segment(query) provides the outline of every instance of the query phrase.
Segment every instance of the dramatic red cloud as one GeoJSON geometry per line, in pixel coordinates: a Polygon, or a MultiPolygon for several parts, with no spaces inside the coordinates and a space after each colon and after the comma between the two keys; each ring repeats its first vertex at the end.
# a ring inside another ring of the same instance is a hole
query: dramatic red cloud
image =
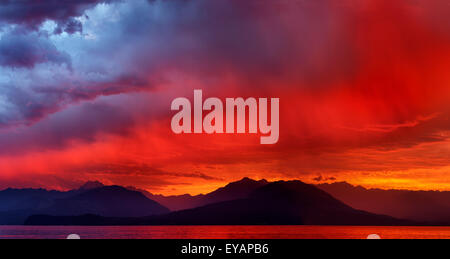
{"type": "MultiPolygon", "coordinates": [[[[81,111],[86,105],[107,104],[112,109],[101,114],[105,124],[96,126],[94,134],[75,133],[65,128],[63,132],[52,132],[45,127],[58,113],[30,127],[40,134],[17,133],[16,139],[26,135],[28,149],[11,147],[12,152],[3,149],[0,158],[0,188],[11,186],[28,186],[64,189],[72,188],[86,180],[98,180],[111,184],[130,185],[166,194],[206,192],[232,180],[244,177],[275,179],[302,179],[308,182],[335,179],[369,187],[450,190],[450,119],[450,26],[448,18],[449,5],[442,1],[393,1],[377,0],[349,1],[320,1],[301,7],[326,20],[295,15],[288,4],[281,4],[275,8],[263,5],[257,9],[257,15],[246,9],[254,19],[260,18],[253,29],[260,38],[267,40],[267,57],[256,57],[251,60],[217,60],[215,55],[202,54],[202,61],[211,62],[200,67],[193,66],[185,73],[179,70],[178,63],[164,63],[156,71],[161,75],[172,74],[172,80],[162,82],[147,92],[104,97],[71,106],[81,111]],[[241,135],[175,135],[170,128],[170,101],[177,97],[192,97],[193,89],[202,89],[206,97],[280,97],[280,142],[272,146],[259,146],[259,136],[249,134],[241,135]],[[278,41],[270,37],[275,28],[280,28],[286,36],[278,41]],[[271,55],[281,55],[273,65],[264,63],[271,55]],[[59,134],[71,133],[64,141],[56,141],[59,134]],[[122,123],[106,123],[108,116],[122,123]],[[271,21],[276,21],[269,29],[264,14],[271,21]],[[122,111],[127,119],[119,118],[115,111],[122,111]],[[248,66],[248,70],[242,71],[236,68],[248,66]],[[40,139],[41,134],[50,140],[40,139]],[[305,25],[309,30],[303,34],[305,25]]],[[[194,62],[195,54],[180,60],[194,62]]],[[[95,124],[93,119],[86,122],[86,127],[95,124]]],[[[244,56],[251,55],[252,49],[248,48],[244,56]]]]}

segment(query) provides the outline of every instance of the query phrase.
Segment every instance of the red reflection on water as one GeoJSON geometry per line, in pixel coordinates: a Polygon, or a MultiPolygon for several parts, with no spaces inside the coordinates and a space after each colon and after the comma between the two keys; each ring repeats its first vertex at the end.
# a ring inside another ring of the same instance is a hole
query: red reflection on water
{"type": "Polygon", "coordinates": [[[70,234],[76,233],[85,239],[201,239],[365,239],[370,234],[378,234],[384,239],[450,239],[450,227],[388,227],[332,226],[129,226],[107,227],[60,227],[54,226],[50,227],[32,226],[0,226],[0,238],[65,238],[70,234]]]}

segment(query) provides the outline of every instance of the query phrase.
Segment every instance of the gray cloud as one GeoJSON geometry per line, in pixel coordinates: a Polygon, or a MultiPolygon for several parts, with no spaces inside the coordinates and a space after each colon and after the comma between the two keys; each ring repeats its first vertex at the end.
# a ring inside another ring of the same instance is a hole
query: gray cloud
{"type": "Polygon", "coordinates": [[[36,31],[42,23],[48,20],[54,20],[58,25],[57,33],[64,31],[68,33],[82,32],[82,28],[81,23],[73,19],[84,14],[85,10],[89,9],[100,3],[108,3],[116,1],[114,0],[67,0],[63,1],[57,0],[43,0],[39,1],[31,0],[2,0],[0,3],[0,22],[14,24],[23,25],[36,31]]]}
{"type": "Polygon", "coordinates": [[[71,60],[68,53],[58,50],[52,42],[46,36],[41,36],[36,33],[25,34],[19,31],[14,31],[2,35],[0,39],[0,66],[4,66],[16,68],[32,68],[37,64],[46,63],[48,62],[58,64],[65,64],[69,67],[71,67],[71,60]]]}

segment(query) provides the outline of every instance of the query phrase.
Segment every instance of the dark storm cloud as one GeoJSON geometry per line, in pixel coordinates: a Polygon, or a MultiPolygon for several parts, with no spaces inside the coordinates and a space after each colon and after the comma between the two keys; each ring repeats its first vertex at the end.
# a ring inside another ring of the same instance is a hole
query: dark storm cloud
{"type": "Polygon", "coordinates": [[[75,32],[79,32],[81,33],[83,29],[82,26],[81,22],[76,20],[73,18],[69,18],[65,23],[61,24],[62,23],[58,24],[58,25],[54,32],[56,34],[60,34],[64,31],[70,34],[77,33],[75,32]]]}
{"type": "Polygon", "coordinates": [[[43,0],[38,1],[34,0],[2,0],[0,3],[0,22],[14,24],[24,25],[29,28],[36,30],[41,24],[47,20],[52,20],[58,24],[57,33],[64,31],[68,33],[82,32],[82,27],[80,22],[72,19],[76,17],[82,16],[87,9],[91,8],[100,3],[107,3],[115,1],[115,0],[43,0]]]}
{"type": "MultiPolygon", "coordinates": [[[[189,75],[207,83],[220,82],[224,75],[232,74],[244,89],[256,87],[262,88],[266,82],[279,81],[279,87],[286,85],[298,85],[307,81],[314,85],[350,75],[354,68],[354,57],[346,38],[337,35],[345,35],[345,22],[330,25],[331,17],[346,14],[335,11],[322,0],[305,6],[301,1],[281,1],[275,2],[251,0],[246,1],[228,0],[195,0],[139,1],[123,1],[106,10],[118,13],[113,22],[93,12],[84,27],[96,37],[96,41],[87,41],[82,37],[71,35],[69,39],[59,38],[61,51],[52,46],[44,32],[24,33],[20,36],[3,35],[0,62],[3,66],[32,68],[37,64],[46,63],[69,64],[70,58],[65,51],[72,57],[78,56],[78,61],[72,60],[73,74],[63,74],[63,70],[44,70],[52,79],[33,75],[31,83],[16,82],[0,83],[0,88],[9,88],[4,92],[9,102],[16,110],[14,115],[0,113],[0,121],[4,124],[32,123],[73,103],[85,100],[92,100],[100,96],[133,92],[151,89],[156,81],[183,80],[184,76],[189,75]],[[94,30],[90,23],[94,19],[94,30]],[[329,34],[337,30],[340,34],[329,34]]],[[[9,1],[0,3],[0,20],[32,28],[48,19],[56,21],[58,25],[55,30],[56,34],[63,31],[74,32],[81,30],[81,23],[73,18],[84,15],[99,3],[110,3],[114,1],[50,1],[9,1]]],[[[23,74],[12,77],[24,78],[23,74]]]]}
{"type": "Polygon", "coordinates": [[[38,33],[25,34],[21,32],[10,32],[0,37],[0,66],[4,66],[16,68],[32,68],[37,64],[46,63],[48,62],[58,64],[65,64],[69,67],[71,67],[71,60],[69,55],[65,52],[59,51],[51,41],[47,37],[43,37],[37,34],[38,33]]]}
{"type": "Polygon", "coordinates": [[[357,66],[356,52],[351,38],[353,19],[352,9],[338,8],[327,0],[312,1],[224,0],[209,1],[205,0],[173,0],[169,1],[149,1],[151,5],[159,11],[158,16],[151,16],[146,9],[134,10],[135,16],[131,16],[124,20],[121,26],[130,39],[143,40],[158,48],[158,55],[148,51],[134,55],[136,63],[151,60],[149,65],[163,64],[206,76],[221,76],[221,73],[232,73],[239,78],[242,84],[263,86],[268,79],[290,81],[298,86],[302,83],[312,85],[321,85],[350,77],[354,74],[357,66]]]}
{"type": "Polygon", "coordinates": [[[87,103],[78,107],[70,108],[47,119],[46,123],[38,123],[33,125],[27,130],[23,128],[0,134],[0,147],[9,147],[6,149],[0,149],[0,155],[5,154],[16,154],[22,152],[24,148],[29,151],[33,151],[45,149],[58,149],[64,147],[68,144],[67,142],[72,140],[89,141],[93,141],[98,133],[106,131],[116,134],[126,134],[127,127],[131,127],[135,123],[122,108],[104,103],[91,104],[87,103]],[[108,117],[108,121],[103,119],[108,117]]]}
{"type": "MultiPolygon", "coordinates": [[[[75,82],[62,82],[66,85],[61,85],[48,82],[35,82],[31,89],[25,89],[19,86],[20,82],[15,82],[10,85],[0,86],[2,96],[6,96],[8,101],[14,108],[14,117],[10,116],[12,112],[0,113],[0,128],[24,124],[31,125],[50,115],[78,102],[95,99],[101,96],[110,96],[122,93],[137,92],[141,91],[147,88],[152,83],[135,76],[127,75],[116,78],[107,79],[111,81],[99,82],[85,82],[85,85],[80,86],[75,82]]],[[[102,116],[110,120],[114,120],[116,116],[102,116]]],[[[84,132],[79,126],[78,133],[84,132]]],[[[90,128],[88,124],[85,128],[90,128]]],[[[92,108],[97,106],[90,106],[92,108]]]]}

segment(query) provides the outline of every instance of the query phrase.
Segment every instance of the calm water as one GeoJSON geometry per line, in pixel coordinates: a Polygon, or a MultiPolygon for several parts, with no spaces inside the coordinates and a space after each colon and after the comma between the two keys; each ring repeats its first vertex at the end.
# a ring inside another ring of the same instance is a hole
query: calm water
{"type": "Polygon", "coordinates": [[[412,239],[416,238],[433,239],[450,239],[450,227],[359,227],[337,226],[211,226],[152,226],[98,227],[54,227],[26,226],[0,226],[0,239],[17,238],[23,238],[32,239],[37,238],[62,239],[73,233],[77,234],[84,238],[100,239],[104,238],[111,239],[273,239],[365,239],[367,235],[376,233],[385,239],[412,239]]]}

